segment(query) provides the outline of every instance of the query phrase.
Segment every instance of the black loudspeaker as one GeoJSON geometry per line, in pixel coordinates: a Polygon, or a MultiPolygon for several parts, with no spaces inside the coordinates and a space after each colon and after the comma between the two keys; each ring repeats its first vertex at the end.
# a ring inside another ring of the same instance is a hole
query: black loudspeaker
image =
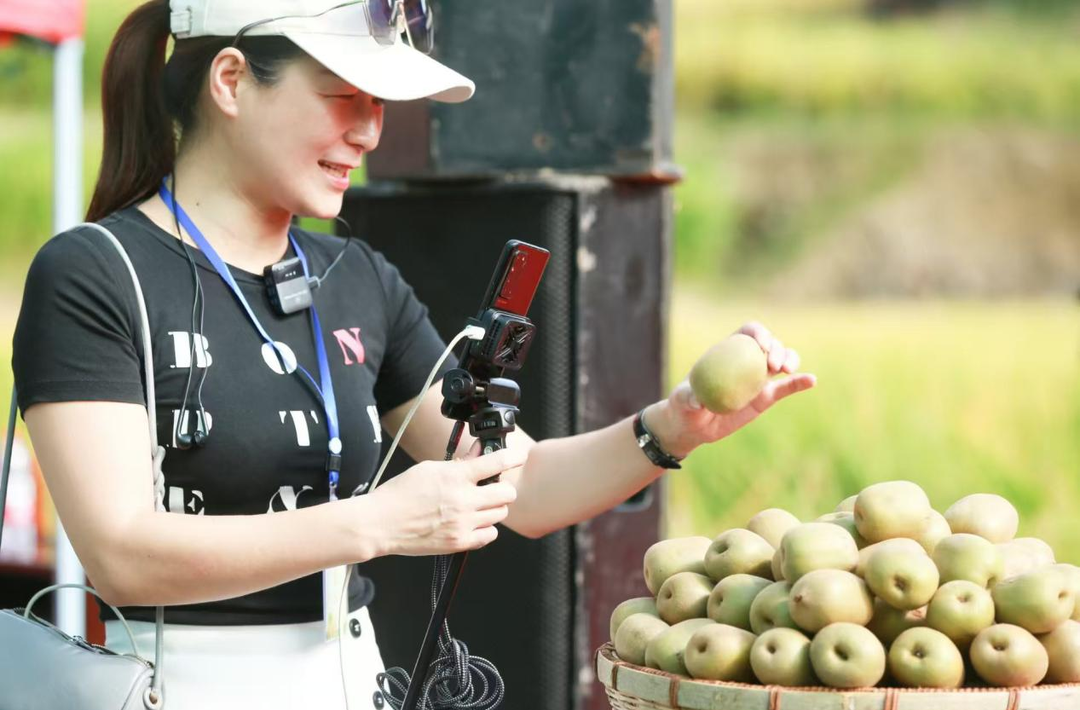
{"type": "MultiPolygon", "coordinates": [[[[575,178],[548,182],[452,184],[432,188],[382,185],[349,191],[342,214],[357,234],[388,256],[427,305],[438,330],[447,341],[476,313],[500,250],[509,238],[519,239],[550,249],[552,256],[529,314],[539,331],[519,380],[522,390],[520,425],[536,439],[567,436],[613,424],[662,396],[664,327],[671,233],[670,190],[664,186],[620,184],[603,178],[575,178]]],[[[593,651],[607,639],[610,611],[624,599],[648,594],[642,575],[642,555],[659,536],[662,478],[616,509],[577,526],[532,541],[503,528],[499,540],[470,557],[449,614],[450,629],[472,652],[495,662],[508,686],[503,708],[518,710],[598,710],[609,707],[593,670],[593,651]]],[[[361,572],[375,579],[374,623],[386,665],[412,669],[430,614],[431,559],[386,556],[363,565],[361,572]]],[[[399,452],[387,472],[401,472],[412,461],[399,452]]]]}
{"type": "Polygon", "coordinates": [[[538,170],[668,180],[677,172],[672,162],[674,87],[672,28],[673,0],[533,0],[529,2],[433,0],[436,58],[475,81],[476,95],[461,105],[425,101],[388,103],[381,149],[368,155],[368,175],[374,179],[465,177],[498,177],[506,172],[538,170]]]}

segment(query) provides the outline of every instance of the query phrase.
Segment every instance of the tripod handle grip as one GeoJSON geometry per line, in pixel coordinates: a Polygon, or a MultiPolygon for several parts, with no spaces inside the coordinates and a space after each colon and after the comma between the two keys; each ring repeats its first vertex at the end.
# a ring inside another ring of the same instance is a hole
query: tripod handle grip
{"type": "MultiPolygon", "coordinates": [[[[487,455],[506,448],[505,436],[496,436],[489,438],[483,438],[480,440],[481,446],[481,455],[487,455]]],[[[480,481],[478,485],[488,485],[500,481],[500,475],[498,474],[487,479],[480,481]]]]}

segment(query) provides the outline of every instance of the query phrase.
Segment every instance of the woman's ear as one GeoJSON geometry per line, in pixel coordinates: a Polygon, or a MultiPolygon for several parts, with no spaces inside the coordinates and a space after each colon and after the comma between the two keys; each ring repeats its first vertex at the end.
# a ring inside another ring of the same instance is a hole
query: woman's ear
{"type": "Polygon", "coordinates": [[[238,94],[243,87],[242,79],[248,74],[248,69],[246,59],[240,51],[231,46],[220,51],[212,62],[209,73],[209,91],[211,99],[216,106],[227,116],[235,118],[239,112],[238,94]]]}

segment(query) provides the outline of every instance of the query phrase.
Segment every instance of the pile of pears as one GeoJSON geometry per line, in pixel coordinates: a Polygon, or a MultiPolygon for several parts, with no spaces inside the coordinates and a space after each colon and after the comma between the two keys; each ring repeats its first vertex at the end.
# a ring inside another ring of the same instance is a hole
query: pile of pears
{"type": "Polygon", "coordinates": [[[1013,504],[997,494],[976,494],[963,497],[941,514],[933,509],[925,492],[915,482],[893,481],[874,484],[841,502],[834,511],[805,524],[785,510],[773,508],[759,512],[742,528],[727,530],[712,540],[702,537],[668,539],[650,546],[644,557],[645,584],[654,596],[627,600],[614,609],[609,627],[616,654],[624,661],[694,678],[785,686],[822,686],[847,689],[881,685],[947,689],[968,686],[1017,687],[1080,681],[1080,567],[1057,563],[1051,546],[1036,538],[1015,538],[1020,518],[1013,504]]]}

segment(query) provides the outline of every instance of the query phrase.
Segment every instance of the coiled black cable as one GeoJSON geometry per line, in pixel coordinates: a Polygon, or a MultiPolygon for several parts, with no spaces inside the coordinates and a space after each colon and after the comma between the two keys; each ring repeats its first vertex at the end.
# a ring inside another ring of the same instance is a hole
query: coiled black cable
{"type": "MultiPolygon", "coordinates": [[[[495,665],[483,657],[470,655],[467,645],[451,636],[448,625],[445,621],[437,641],[439,651],[431,666],[431,671],[421,691],[419,710],[493,710],[500,705],[505,695],[505,685],[495,665]]],[[[410,674],[405,668],[395,667],[378,676],[377,680],[381,691],[393,710],[402,710],[410,680],[410,674]]],[[[437,596],[448,573],[450,556],[436,556],[431,594],[433,610],[438,600],[437,596]]]]}
{"type": "MultiPolygon", "coordinates": [[[[438,654],[432,662],[430,672],[421,690],[419,710],[495,710],[505,697],[505,684],[495,665],[483,657],[470,655],[466,644],[451,637],[448,623],[444,621],[437,639],[438,654]]],[[[401,710],[407,695],[410,679],[409,671],[400,667],[394,667],[377,676],[377,683],[382,694],[393,710],[401,710]]],[[[452,555],[436,555],[431,590],[431,605],[433,613],[437,605],[439,592],[448,575],[452,555]]],[[[456,422],[447,447],[445,460],[452,460],[463,431],[463,422],[456,422]]]]}

